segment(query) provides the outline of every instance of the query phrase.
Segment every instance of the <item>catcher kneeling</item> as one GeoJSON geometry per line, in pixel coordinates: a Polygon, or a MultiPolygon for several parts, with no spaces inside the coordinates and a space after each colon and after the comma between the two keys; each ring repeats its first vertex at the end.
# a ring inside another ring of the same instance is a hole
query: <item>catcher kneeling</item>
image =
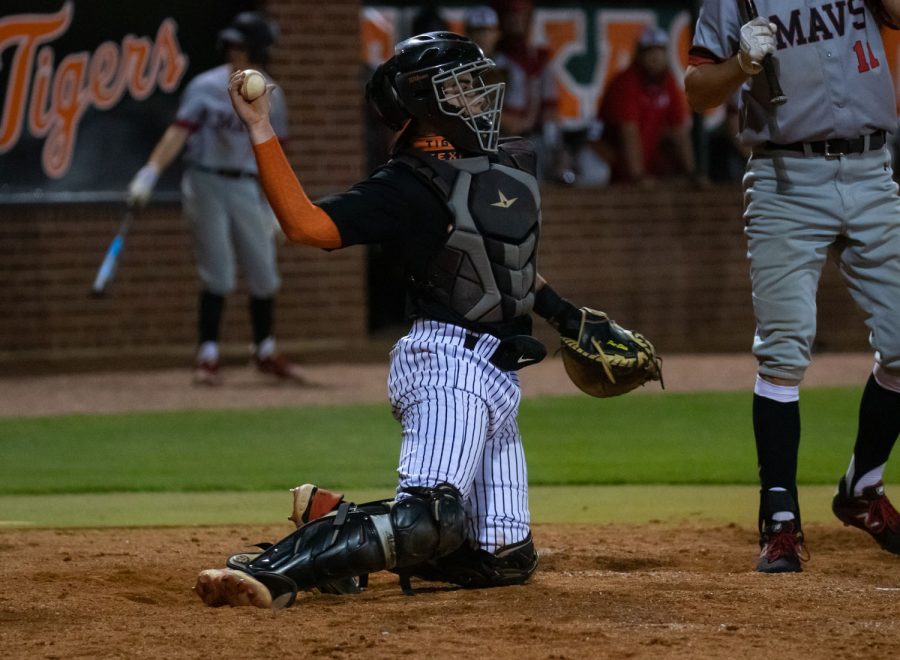
{"type": "MultiPolygon", "coordinates": [[[[291,606],[301,590],[335,594],[356,594],[366,586],[369,573],[386,570],[398,573],[404,593],[412,594],[411,578],[450,583],[469,589],[524,584],[537,567],[538,557],[530,533],[521,541],[488,553],[469,539],[470,516],[464,496],[449,482],[430,487],[402,489],[396,498],[360,504],[345,501],[343,495],[308,484],[292,489],[294,532],[275,544],[259,544],[260,553],[239,553],[228,558],[225,569],[206,569],[199,574],[194,591],[210,606],[232,605],[281,608],[291,606]]],[[[580,389],[596,397],[621,395],[651,380],[662,380],[661,361],[651,343],[639,334],[621,328],[602,312],[573,306],[542,281],[535,300],[535,309],[560,331],[561,350],[568,375],[580,389]]]]}
{"type": "Polygon", "coordinates": [[[660,362],[651,343],[611,321],[604,313],[576,307],[558,295],[538,273],[536,264],[542,217],[534,149],[525,140],[500,141],[499,129],[503,84],[488,82],[494,65],[472,41],[453,33],[437,32],[415,36],[397,45],[394,56],[376,70],[367,87],[367,98],[379,117],[398,133],[390,161],[349,191],[310,202],[271,130],[266,94],[249,103],[239,95],[243,72],[233,75],[229,88],[235,111],[247,127],[258,165],[260,182],[288,240],[330,250],[365,244],[393,244],[403,259],[413,324],[392,350],[388,386],[393,413],[403,428],[396,498],[360,504],[309,484],[294,489],[296,530],[282,540],[227,559],[225,568],[202,571],[194,588],[207,605],[289,606],[303,590],[353,594],[365,586],[368,574],[386,569],[400,575],[402,587],[410,593],[412,577],[476,588],[525,583],[539,561],[531,536],[526,463],[517,418],[521,391],[517,370],[542,361],[547,349],[532,336],[532,311],[559,330],[565,369],[579,388],[596,397],[620,395],[651,380],[661,380],[660,362]]]}

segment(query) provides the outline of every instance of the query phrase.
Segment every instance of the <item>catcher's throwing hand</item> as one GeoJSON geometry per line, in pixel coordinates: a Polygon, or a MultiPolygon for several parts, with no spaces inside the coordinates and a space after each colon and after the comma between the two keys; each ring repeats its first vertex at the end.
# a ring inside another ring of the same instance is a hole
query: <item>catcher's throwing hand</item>
{"type": "Polygon", "coordinates": [[[624,394],[651,380],[659,380],[662,385],[661,360],[651,342],[642,335],[623,328],[608,317],[604,312],[582,307],[577,331],[564,329],[561,335],[562,355],[566,370],[573,383],[589,395],[605,398],[624,394]]]}
{"type": "Polygon", "coordinates": [[[242,96],[240,91],[244,80],[244,71],[238,70],[229,79],[228,90],[231,101],[236,113],[246,126],[250,134],[251,140],[254,144],[259,144],[275,136],[275,132],[269,121],[270,107],[270,96],[275,86],[270,84],[266,86],[266,92],[249,102],[242,96]]]}

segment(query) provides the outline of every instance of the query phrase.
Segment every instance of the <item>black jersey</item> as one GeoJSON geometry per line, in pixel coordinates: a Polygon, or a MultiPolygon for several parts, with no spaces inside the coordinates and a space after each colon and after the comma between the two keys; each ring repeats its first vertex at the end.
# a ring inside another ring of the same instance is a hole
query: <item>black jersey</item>
{"type": "MultiPolygon", "coordinates": [[[[476,247],[478,254],[465,255],[456,267],[447,269],[448,255],[460,258],[458,234],[463,228],[458,217],[460,201],[448,199],[455,174],[446,175],[449,167],[420,152],[408,151],[345,192],[319,200],[316,204],[329,214],[341,234],[342,246],[381,243],[399,244],[407,277],[407,295],[412,316],[454,323],[477,332],[488,332],[500,337],[530,333],[540,216],[539,195],[529,163],[533,163],[533,153],[520,147],[489,159],[506,168],[481,174],[472,188],[463,190],[467,231],[481,237],[482,248],[476,247]],[[505,198],[497,181],[505,179],[516,193],[505,198]],[[475,265],[481,276],[475,278],[465,264],[475,265]],[[503,170],[530,183],[530,187],[504,174],[503,170]],[[504,227],[512,228],[509,236],[505,236],[504,227]],[[513,213],[504,221],[503,214],[513,213]]],[[[477,162],[488,162],[486,157],[468,159],[474,167],[477,162]]]]}

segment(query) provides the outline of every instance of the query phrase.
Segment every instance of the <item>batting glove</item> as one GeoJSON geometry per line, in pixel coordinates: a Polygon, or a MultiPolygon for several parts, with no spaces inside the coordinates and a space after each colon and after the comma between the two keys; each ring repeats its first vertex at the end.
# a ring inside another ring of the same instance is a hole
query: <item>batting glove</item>
{"type": "Polygon", "coordinates": [[[155,165],[147,163],[136,174],[128,186],[127,197],[128,204],[134,206],[141,207],[145,205],[149,199],[158,180],[160,173],[159,169],[155,165]]]}
{"type": "Polygon", "coordinates": [[[761,61],[768,55],[773,54],[776,50],[776,41],[775,36],[777,27],[765,17],[757,17],[742,26],[740,30],[740,49],[738,53],[738,62],[742,70],[749,75],[757,75],[762,69],[761,61]]]}

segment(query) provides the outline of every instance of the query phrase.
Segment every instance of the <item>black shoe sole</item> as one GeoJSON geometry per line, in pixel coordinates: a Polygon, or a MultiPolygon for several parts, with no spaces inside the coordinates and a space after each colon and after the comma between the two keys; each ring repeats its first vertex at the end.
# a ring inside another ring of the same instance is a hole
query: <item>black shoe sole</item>
{"type": "Polygon", "coordinates": [[[756,572],[767,574],[788,573],[797,573],[802,572],[802,567],[798,561],[793,561],[784,559],[780,559],[773,562],[761,561],[757,563],[756,572]]]}

